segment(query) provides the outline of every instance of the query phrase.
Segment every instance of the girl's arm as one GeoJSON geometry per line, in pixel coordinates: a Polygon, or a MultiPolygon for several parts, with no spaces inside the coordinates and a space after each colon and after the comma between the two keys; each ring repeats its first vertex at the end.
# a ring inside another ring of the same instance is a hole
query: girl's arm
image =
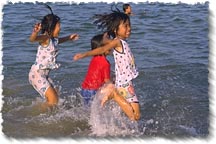
{"type": "Polygon", "coordinates": [[[73,60],[76,60],[74,61],[90,56],[99,55],[105,53],[107,51],[112,49],[113,48],[120,46],[121,44],[119,39],[116,39],[112,40],[107,44],[101,47],[97,48],[93,50],[82,53],[80,53],[76,54],[73,58],[73,60]]]}
{"type": "Polygon", "coordinates": [[[40,42],[41,43],[47,40],[49,38],[45,35],[39,35],[38,37],[38,33],[39,33],[41,29],[41,25],[42,24],[39,23],[35,24],[35,25],[31,35],[29,39],[31,43],[32,42],[40,42]]]}
{"type": "Polygon", "coordinates": [[[72,34],[70,35],[65,37],[59,38],[59,44],[67,41],[70,40],[74,41],[78,39],[79,37],[79,35],[77,34],[72,34]]]}

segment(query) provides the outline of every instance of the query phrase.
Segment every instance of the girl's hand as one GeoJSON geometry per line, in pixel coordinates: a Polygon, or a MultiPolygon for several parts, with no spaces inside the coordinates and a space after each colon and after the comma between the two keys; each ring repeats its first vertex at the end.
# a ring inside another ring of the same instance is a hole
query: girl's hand
{"type": "Polygon", "coordinates": [[[71,36],[70,34],[69,40],[74,40],[74,41],[78,39],[79,39],[79,35],[77,34],[72,34],[71,36]]]}
{"type": "Polygon", "coordinates": [[[76,61],[85,57],[86,56],[82,53],[77,53],[79,54],[75,54],[75,56],[73,58],[74,61],[76,61]]]}
{"type": "Polygon", "coordinates": [[[41,23],[36,23],[38,24],[35,24],[33,31],[34,32],[38,33],[41,29],[42,27],[41,28],[41,23]]]}

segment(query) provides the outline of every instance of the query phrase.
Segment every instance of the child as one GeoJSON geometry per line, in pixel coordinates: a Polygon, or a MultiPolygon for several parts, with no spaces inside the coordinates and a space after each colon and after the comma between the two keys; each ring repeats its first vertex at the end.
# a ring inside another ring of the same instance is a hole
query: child
{"type": "Polygon", "coordinates": [[[132,80],[136,78],[138,75],[138,73],[136,69],[133,55],[126,41],[125,41],[130,35],[131,31],[131,27],[130,20],[129,16],[123,13],[118,10],[119,11],[113,11],[110,14],[98,15],[95,16],[96,19],[95,24],[97,24],[99,28],[104,29],[106,28],[108,35],[113,37],[113,38],[110,42],[103,46],[93,50],[82,53],[77,54],[74,56],[74,60],[76,60],[89,56],[97,55],[102,54],[107,51],[113,49],[113,53],[115,62],[115,76],[116,74],[115,83],[116,91],[113,91],[113,95],[106,96],[102,101],[102,105],[109,99],[113,98],[119,105],[128,117],[132,120],[139,120],[140,118],[140,112],[139,103],[136,95],[134,91],[132,80]]]}
{"type": "MultiPolygon", "coordinates": [[[[95,55],[91,60],[88,69],[87,73],[83,82],[82,85],[81,95],[83,96],[85,105],[89,105],[90,101],[96,93],[99,88],[105,83],[109,82],[110,80],[110,64],[106,57],[109,53],[110,55],[110,51],[107,51],[102,54],[98,55],[95,55]]],[[[91,39],[91,49],[93,50],[104,45],[105,43],[109,41],[108,36],[105,32],[104,34],[100,34],[95,36],[91,39]]]]}
{"type": "Polygon", "coordinates": [[[128,16],[133,15],[131,6],[129,5],[131,4],[123,4],[123,9],[124,13],[128,15],[128,16]]]}
{"type": "Polygon", "coordinates": [[[35,24],[33,31],[30,37],[30,41],[33,42],[38,42],[39,44],[38,48],[37,49],[36,61],[35,62],[32,66],[29,73],[29,81],[31,85],[35,88],[43,98],[46,98],[45,107],[50,106],[50,107],[55,106],[58,102],[58,97],[57,90],[55,90],[54,85],[52,84],[52,80],[49,77],[49,72],[53,69],[57,69],[60,65],[56,63],[57,51],[58,51],[57,46],[59,44],[69,40],[76,40],[80,37],[76,34],[72,34],[68,36],[62,38],[58,38],[60,30],[60,18],[56,15],[54,15],[51,8],[47,5],[46,5],[48,9],[50,9],[51,13],[43,17],[41,23],[39,23],[35,24]],[[41,34],[38,33],[41,31],[41,34]]]}

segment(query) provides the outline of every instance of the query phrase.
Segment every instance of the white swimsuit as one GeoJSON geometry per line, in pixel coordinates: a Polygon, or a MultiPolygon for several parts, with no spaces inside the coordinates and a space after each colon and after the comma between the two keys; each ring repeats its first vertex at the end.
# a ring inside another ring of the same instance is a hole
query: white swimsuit
{"type": "Polygon", "coordinates": [[[57,50],[58,39],[54,38],[56,39],[52,38],[54,39],[50,39],[49,45],[46,47],[44,47],[40,45],[38,47],[35,64],[33,64],[30,70],[29,75],[29,81],[32,86],[39,92],[42,97],[45,97],[45,93],[47,89],[51,86],[53,86],[53,84],[52,80],[48,76],[51,69],[56,69],[61,65],[56,63],[56,60],[58,49],[57,50]]]}
{"type": "Polygon", "coordinates": [[[130,102],[138,102],[138,100],[133,87],[132,80],[136,78],[138,75],[139,74],[136,68],[136,67],[133,55],[126,41],[120,39],[122,44],[122,52],[118,52],[115,48],[113,52],[115,63],[115,72],[116,76],[115,85],[116,86],[119,93],[121,95],[127,99],[129,103],[130,102]]]}

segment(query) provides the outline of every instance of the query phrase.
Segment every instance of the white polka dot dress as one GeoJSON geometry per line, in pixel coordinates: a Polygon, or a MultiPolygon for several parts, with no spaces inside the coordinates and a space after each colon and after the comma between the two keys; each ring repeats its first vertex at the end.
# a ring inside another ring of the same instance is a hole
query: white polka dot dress
{"type": "Polygon", "coordinates": [[[121,87],[124,84],[128,83],[133,79],[135,79],[138,75],[138,71],[137,71],[133,55],[126,41],[120,39],[120,40],[122,44],[122,48],[123,48],[122,52],[118,52],[115,48],[113,52],[115,63],[115,69],[116,79],[115,84],[117,87],[121,87]]]}

